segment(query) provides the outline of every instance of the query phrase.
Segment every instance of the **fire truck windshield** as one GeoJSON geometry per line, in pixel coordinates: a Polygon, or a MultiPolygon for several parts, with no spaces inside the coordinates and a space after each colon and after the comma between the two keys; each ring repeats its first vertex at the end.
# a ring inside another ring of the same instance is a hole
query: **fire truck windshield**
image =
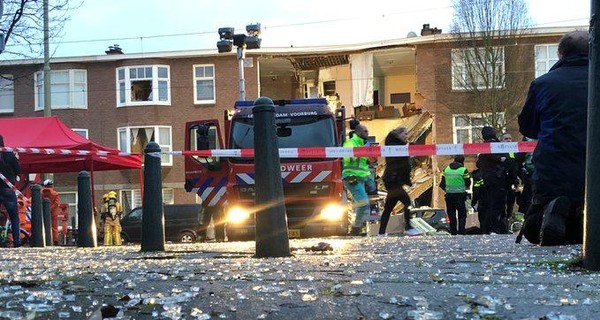
{"type": "MultiPolygon", "coordinates": [[[[285,133],[278,135],[278,140],[279,148],[325,147],[336,147],[335,124],[331,116],[309,116],[307,117],[298,117],[288,118],[284,121],[276,120],[279,133],[285,133]]],[[[230,148],[235,149],[250,149],[254,148],[254,130],[252,118],[245,118],[241,119],[235,119],[232,123],[230,144],[230,148]]]]}

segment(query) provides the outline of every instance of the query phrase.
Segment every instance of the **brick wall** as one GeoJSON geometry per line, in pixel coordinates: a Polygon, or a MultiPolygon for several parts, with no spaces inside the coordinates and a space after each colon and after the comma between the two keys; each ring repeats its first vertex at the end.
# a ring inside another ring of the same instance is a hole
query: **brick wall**
{"type": "MultiPolygon", "coordinates": [[[[52,70],[69,69],[87,69],[88,105],[87,110],[52,110],[52,114],[57,116],[70,127],[88,129],[90,139],[103,145],[116,148],[118,144],[117,127],[163,125],[172,127],[172,150],[183,150],[185,134],[184,130],[186,121],[201,119],[223,119],[224,110],[231,109],[239,97],[238,62],[235,55],[224,55],[219,57],[201,58],[173,58],[100,61],[96,62],[51,64],[52,70]],[[170,65],[171,106],[155,105],[117,107],[116,68],[125,66],[152,65],[170,65]],[[216,104],[194,105],[193,88],[193,66],[197,64],[215,64],[216,104]]],[[[43,111],[34,111],[34,72],[43,69],[41,65],[3,67],[2,74],[13,74],[15,78],[15,114],[4,116],[27,117],[43,116],[43,111]]],[[[99,202],[102,194],[111,189],[132,189],[139,188],[138,173],[135,169],[121,171],[95,172],[94,179],[96,190],[95,197],[99,202]]],[[[163,168],[163,187],[175,189],[175,203],[193,202],[196,198],[183,190],[184,176],[184,162],[182,156],[173,156],[173,166],[163,168]]],[[[245,68],[246,96],[249,101],[258,98],[258,84],[257,63],[251,68],[245,68]]],[[[77,173],[56,175],[55,179],[58,191],[75,191],[77,173]]]]}

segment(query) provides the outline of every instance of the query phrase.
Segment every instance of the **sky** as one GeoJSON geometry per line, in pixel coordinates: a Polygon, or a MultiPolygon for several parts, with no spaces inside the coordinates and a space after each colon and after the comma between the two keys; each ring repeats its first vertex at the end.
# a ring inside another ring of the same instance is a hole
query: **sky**
{"type": "MultiPolygon", "coordinates": [[[[410,0],[377,0],[359,1],[337,0],[258,0],[250,1],[228,0],[72,0],[82,4],[71,11],[70,19],[65,25],[60,39],[54,39],[50,46],[53,57],[100,55],[112,44],[119,44],[125,53],[143,53],[167,51],[214,49],[219,38],[217,32],[219,27],[234,27],[237,33],[245,33],[246,24],[262,23],[262,47],[299,47],[358,43],[403,38],[411,31],[419,34],[423,24],[427,23],[447,33],[452,17],[451,0],[414,1],[410,0]]],[[[591,0],[571,0],[567,3],[556,0],[528,0],[529,12],[534,26],[543,27],[588,25],[591,0]]]]}

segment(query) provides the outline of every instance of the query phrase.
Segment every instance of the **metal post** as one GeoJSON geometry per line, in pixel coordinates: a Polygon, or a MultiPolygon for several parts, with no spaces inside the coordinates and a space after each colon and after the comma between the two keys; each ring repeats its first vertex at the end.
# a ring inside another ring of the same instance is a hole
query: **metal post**
{"type": "Polygon", "coordinates": [[[261,209],[255,213],[256,225],[256,257],[283,257],[290,256],[289,240],[288,236],[287,223],[281,174],[275,123],[275,109],[272,99],[265,97],[261,97],[254,102],[253,113],[254,120],[255,180],[255,188],[256,192],[255,199],[256,207],[261,209]],[[256,159],[260,159],[258,165],[256,159]]]}
{"type": "Polygon", "coordinates": [[[245,84],[244,67],[245,51],[243,46],[239,46],[238,48],[237,46],[237,54],[239,69],[239,83],[240,97],[240,101],[246,101],[245,84]]]}
{"type": "Polygon", "coordinates": [[[45,245],[47,246],[51,246],[53,241],[52,237],[51,226],[52,225],[51,218],[51,214],[50,201],[48,198],[44,197],[42,201],[43,223],[44,227],[45,241],[45,245]]]}
{"type": "Polygon", "coordinates": [[[163,213],[162,186],[162,173],[160,153],[160,146],[155,142],[149,142],[145,148],[144,167],[144,192],[142,206],[143,206],[142,225],[141,251],[165,251],[165,237],[163,213]]]}
{"type": "Polygon", "coordinates": [[[48,0],[43,0],[43,11],[44,45],[44,70],[43,74],[44,86],[44,116],[47,117],[51,116],[51,83],[50,68],[49,39],[49,25],[48,0]]]}
{"type": "Polygon", "coordinates": [[[78,186],[78,203],[77,208],[78,220],[78,224],[77,247],[97,247],[97,242],[96,227],[93,215],[91,195],[90,173],[86,171],[80,171],[77,178],[78,186]]]}
{"type": "Polygon", "coordinates": [[[600,36],[598,33],[598,22],[597,20],[600,16],[600,0],[591,0],[591,7],[590,32],[590,52],[588,110],[587,137],[586,193],[584,216],[585,221],[584,226],[583,248],[584,266],[586,269],[596,271],[600,270],[600,231],[600,199],[596,196],[600,189],[600,169],[597,164],[600,159],[600,115],[600,63],[599,59],[600,51],[600,36]]]}
{"type": "Polygon", "coordinates": [[[35,184],[31,186],[31,211],[32,209],[31,217],[31,247],[45,247],[45,241],[44,224],[42,210],[41,185],[35,184]]]}

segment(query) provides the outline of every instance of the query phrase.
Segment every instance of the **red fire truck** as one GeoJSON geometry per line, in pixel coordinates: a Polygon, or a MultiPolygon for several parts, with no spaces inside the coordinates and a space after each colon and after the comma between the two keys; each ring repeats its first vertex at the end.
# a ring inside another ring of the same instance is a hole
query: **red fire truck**
{"type": "MultiPolygon", "coordinates": [[[[304,237],[338,235],[346,235],[348,226],[348,216],[345,193],[341,178],[342,165],[340,158],[281,158],[281,171],[289,233],[290,237],[304,237]]],[[[212,210],[215,216],[221,216],[226,230],[227,238],[231,241],[255,238],[255,213],[267,204],[254,202],[255,194],[255,165],[260,165],[260,159],[236,157],[204,157],[185,155],[185,187],[187,192],[195,192],[202,199],[202,203],[206,210],[212,210]]],[[[279,148],[338,147],[342,145],[345,136],[344,109],[331,110],[325,99],[300,99],[296,100],[275,101],[275,123],[279,148]]],[[[228,149],[254,149],[253,101],[237,101],[232,113],[226,111],[222,124],[217,120],[202,120],[194,121],[186,123],[186,150],[195,150],[222,149],[223,145],[228,149]]]]}

